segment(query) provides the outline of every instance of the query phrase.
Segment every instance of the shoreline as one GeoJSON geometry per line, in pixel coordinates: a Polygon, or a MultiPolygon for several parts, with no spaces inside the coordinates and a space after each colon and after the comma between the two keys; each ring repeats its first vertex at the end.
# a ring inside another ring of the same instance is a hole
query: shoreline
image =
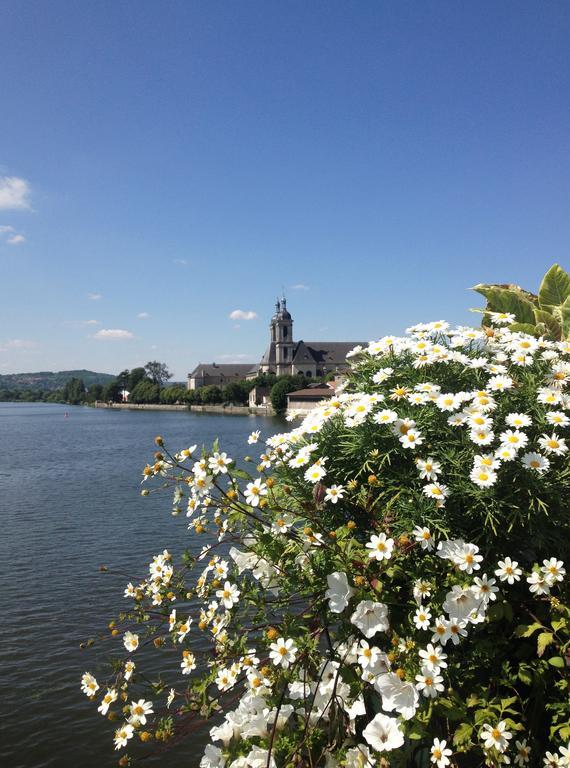
{"type": "Polygon", "coordinates": [[[215,404],[211,405],[191,405],[157,404],[106,403],[100,402],[94,402],[91,407],[100,408],[105,408],[115,410],[144,410],[167,411],[185,411],[197,413],[210,413],[230,415],[259,415],[274,416],[273,409],[269,406],[240,406],[215,404]]]}

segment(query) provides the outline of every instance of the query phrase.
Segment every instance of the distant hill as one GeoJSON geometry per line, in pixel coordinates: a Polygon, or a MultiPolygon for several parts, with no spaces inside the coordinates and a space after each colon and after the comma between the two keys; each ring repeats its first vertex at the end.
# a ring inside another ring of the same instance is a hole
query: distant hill
{"type": "Polygon", "coordinates": [[[0,375],[0,388],[9,389],[22,389],[52,391],[63,388],[66,382],[73,378],[82,378],[87,388],[94,384],[98,384],[105,385],[116,377],[112,375],[104,373],[99,373],[83,369],[81,370],[75,370],[55,372],[43,372],[12,374],[0,375]]]}

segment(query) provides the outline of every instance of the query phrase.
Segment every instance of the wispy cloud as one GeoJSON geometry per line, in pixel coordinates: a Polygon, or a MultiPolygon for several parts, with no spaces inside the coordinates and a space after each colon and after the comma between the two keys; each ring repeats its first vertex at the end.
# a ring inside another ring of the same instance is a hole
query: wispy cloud
{"type": "Polygon", "coordinates": [[[99,293],[88,293],[87,296],[89,300],[97,301],[103,298],[103,295],[99,293]]]}
{"type": "Polygon", "coordinates": [[[257,313],[253,311],[249,310],[250,311],[245,311],[240,309],[236,309],[229,314],[229,318],[233,320],[253,320],[257,318],[257,313]]]}
{"type": "Polygon", "coordinates": [[[31,207],[30,198],[30,184],[23,178],[5,176],[0,178],[0,210],[29,210],[31,207]]]}
{"type": "Polygon", "coordinates": [[[23,235],[19,234],[16,234],[11,236],[7,238],[7,243],[11,245],[18,245],[24,243],[26,239],[23,235]]]}
{"type": "Polygon", "coordinates": [[[291,286],[291,289],[296,290],[304,291],[308,291],[310,286],[306,286],[308,285],[302,283],[298,283],[291,286]]]}
{"type": "Polygon", "coordinates": [[[188,265],[188,261],[186,259],[176,258],[178,259],[173,259],[173,263],[180,266],[186,266],[188,265]]]}
{"type": "Polygon", "coordinates": [[[255,356],[251,354],[247,353],[238,353],[234,354],[228,354],[218,355],[218,359],[223,360],[230,363],[251,362],[255,362],[256,360],[255,356]]]}
{"type": "Polygon", "coordinates": [[[17,339],[12,339],[0,345],[0,352],[15,351],[27,351],[32,350],[37,348],[37,342],[31,340],[17,339]]]}
{"type": "Polygon", "coordinates": [[[89,319],[87,320],[72,320],[64,321],[63,324],[69,326],[90,326],[101,325],[100,321],[93,319],[89,319]]]}
{"type": "Polygon", "coordinates": [[[7,225],[0,225],[0,235],[6,234],[9,233],[14,232],[14,227],[7,225]]]}
{"type": "Polygon", "coordinates": [[[101,329],[95,334],[93,338],[103,340],[128,340],[134,338],[134,334],[128,330],[118,329],[101,329]]]}
{"type": "Polygon", "coordinates": [[[137,314],[137,318],[142,319],[147,319],[151,317],[151,315],[147,312],[141,312],[137,314]]]}

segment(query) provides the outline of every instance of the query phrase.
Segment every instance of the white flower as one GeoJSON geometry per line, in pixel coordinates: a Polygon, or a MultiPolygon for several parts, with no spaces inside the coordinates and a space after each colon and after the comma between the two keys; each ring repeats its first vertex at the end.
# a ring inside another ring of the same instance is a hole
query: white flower
{"type": "MultiPolygon", "coordinates": [[[[363,744],[359,744],[359,745],[350,749],[346,752],[344,764],[346,768],[368,768],[376,763],[376,761],[369,749],[369,747],[363,744]]],[[[330,766],[325,766],[325,768],[330,768],[330,766]]]]}
{"type": "Polygon", "coordinates": [[[445,500],[449,494],[449,490],[447,486],[439,483],[434,483],[426,486],[421,490],[428,498],[436,499],[435,500],[442,504],[446,501],[445,500]]]}
{"type": "Polygon", "coordinates": [[[373,421],[378,424],[387,424],[395,422],[398,418],[398,414],[392,410],[386,409],[378,412],[372,417],[373,421]]]}
{"type": "Polygon", "coordinates": [[[217,686],[220,691],[227,691],[231,689],[235,685],[237,678],[236,672],[231,668],[222,668],[218,670],[217,676],[215,681],[217,686]]]}
{"type": "Polygon", "coordinates": [[[528,439],[527,435],[519,430],[508,429],[500,434],[500,439],[501,445],[505,445],[518,450],[526,446],[528,439]]]}
{"type": "Polygon", "coordinates": [[[250,434],[247,441],[250,445],[258,442],[260,436],[260,432],[261,431],[257,430],[250,434]]]}
{"type": "Polygon", "coordinates": [[[459,585],[454,585],[451,590],[447,593],[442,608],[449,616],[453,616],[457,619],[467,619],[473,611],[478,608],[478,602],[475,597],[474,590],[470,587],[463,587],[459,585]]]}
{"type": "Polygon", "coordinates": [[[270,657],[275,666],[281,666],[286,669],[295,661],[298,649],[294,642],[294,640],[290,638],[286,640],[284,638],[280,638],[275,642],[270,645],[271,650],[270,657]]]}
{"type": "MultiPolygon", "coordinates": [[[[512,324],[516,320],[515,315],[511,313],[500,312],[489,312],[489,317],[492,324],[497,325],[505,324],[506,325],[512,324]]],[[[438,768],[442,768],[439,765],[438,768]]],[[[446,742],[441,742],[444,744],[446,742]]]]}
{"type": "Polygon", "coordinates": [[[115,731],[114,741],[116,750],[127,745],[128,740],[132,738],[134,731],[133,725],[127,723],[125,724],[115,731]]]}
{"type": "Polygon", "coordinates": [[[205,751],[200,761],[199,768],[225,768],[226,761],[224,757],[221,749],[211,744],[207,744],[205,751]]]}
{"type": "Polygon", "coordinates": [[[505,721],[500,721],[495,727],[484,723],[480,736],[486,750],[494,748],[501,753],[505,752],[508,747],[508,741],[512,738],[512,734],[506,730],[506,725],[505,721]]]}
{"type": "Polygon", "coordinates": [[[83,693],[89,697],[94,696],[99,689],[99,685],[95,677],[87,672],[82,675],[81,682],[81,689],[83,693]]]}
{"type": "Polygon", "coordinates": [[[560,438],[556,433],[553,433],[549,436],[544,434],[538,441],[542,449],[549,453],[557,455],[562,455],[568,451],[568,448],[564,438],[560,438]]]}
{"type": "Polygon", "coordinates": [[[410,429],[398,439],[404,448],[412,449],[416,448],[424,442],[424,438],[418,430],[410,428],[410,429]]]}
{"type": "Polygon", "coordinates": [[[329,607],[332,613],[341,613],[347,607],[352,596],[355,590],[349,586],[346,573],[342,572],[335,572],[326,577],[329,588],[325,593],[325,598],[329,600],[329,607]]]}
{"type": "Polygon", "coordinates": [[[515,741],[515,747],[517,751],[514,760],[515,765],[521,766],[525,766],[528,762],[530,757],[531,748],[527,744],[527,740],[523,739],[522,741],[515,741]]]}
{"type": "Polygon", "coordinates": [[[176,631],[178,638],[179,643],[183,642],[183,641],[190,630],[190,626],[192,622],[192,618],[188,617],[185,621],[181,623],[176,631]]]}
{"type": "Polygon", "coordinates": [[[490,378],[488,382],[487,388],[493,391],[501,391],[506,390],[512,388],[513,384],[513,380],[508,376],[502,375],[498,375],[490,378]]]}
{"type": "Polygon", "coordinates": [[[426,630],[429,628],[429,624],[432,616],[431,611],[427,608],[420,607],[416,611],[413,618],[415,625],[417,629],[426,630]]]}
{"type": "Polygon", "coordinates": [[[391,538],[387,538],[385,533],[381,533],[379,536],[372,535],[370,540],[365,546],[370,549],[369,558],[379,561],[390,558],[394,544],[394,540],[391,538]]]}
{"type": "Polygon", "coordinates": [[[496,593],[500,590],[495,586],[496,580],[492,578],[488,579],[487,575],[485,573],[480,577],[475,577],[474,582],[471,588],[476,599],[482,601],[485,606],[488,602],[496,600],[496,593]]]}
{"type": "Polygon", "coordinates": [[[125,648],[130,652],[134,652],[138,648],[139,642],[139,636],[129,631],[128,631],[123,635],[123,640],[125,648]]]}
{"type": "Polygon", "coordinates": [[[559,768],[563,765],[558,754],[547,751],[543,759],[543,764],[544,768],[559,768]]]}
{"type": "Polygon", "coordinates": [[[431,752],[430,761],[435,764],[437,768],[446,768],[450,763],[449,757],[452,755],[452,750],[447,748],[447,741],[435,738],[430,751],[431,752]]]}
{"type": "Polygon", "coordinates": [[[455,411],[461,407],[462,402],[462,398],[457,394],[449,393],[441,394],[435,401],[435,405],[442,411],[455,411]]]}
{"type": "Polygon", "coordinates": [[[470,433],[470,437],[471,441],[477,444],[482,445],[488,445],[493,442],[495,436],[492,430],[486,429],[473,429],[470,433]]]}
{"type": "Polygon", "coordinates": [[[443,681],[443,677],[437,673],[429,670],[426,668],[422,668],[421,674],[415,676],[417,682],[416,685],[417,690],[422,693],[422,695],[428,698],[436,698],[439,693],[443,692],[444,688],[443,681]]]}
{"type": "Polygon", "coordinates": [[[422,660],[422,668],[424,668],[431,672],[438,672],[440,669],[448,666],[446,661],[447,657],[440,646],[435,646],[431,643],[429,643],[425,650],[420,650],[419,655],[422,660]]]}
{"type": "Polygon", "coordinates": [[[421,479],[436,480],[438,475],[441,471],[441,463],[430,457],[424,460],[417,458],[416,461],[416,465],[419,470],[421,479]]]}
{"type": "Polygon", "coordinates": [[[187,650],[183,652],[183,658],[181,664],[182,674],[187,675],[191,673],[196,667],[196,663],[195,656],[191,652],[187,650]]]}
{"type": "Polygon", "coordinates": [[[398,721],[394,718],[388,717],[382,714],[377,714],[369,723],[363,731],[363,737],[374,750],[378,752],[391,751],[403,745],[404,741],[404,733],[399,729],[398,721]]]}
{"type": "Polygon", "coordinates": [[[99,713],[105,716],[107,713],[110,705],[117,700],[118,694],[116,690],[109,687],[98,709],[99,713]]]}
{"type": "Polygon", "coordinates": [[[333,485],[326,489],[324,500],[336,504],[340,498],[341,500],[345,494],[345,490],[342,485],[333,485]]]}
{"type": "Polygon", "coordinates": [[[143,699],[131,702],[129,722],[135,725],[144,725],[147,721],[147,715],[153,714],[152,702],[146,701],[143,699]]]}
{"type": "Polygon", "coordinates": [[[248,483],[245,490],[246,502],[248,505],[255,507],[259,506],[261,497],[267,495],[267,485],[259,478],[252,482],[248,483]]]}
{"type": "Polygon", "coordinates": [[[435,543],[429,528],[425,527],[416,526],[413,532],[414,538],[415,536],[415,541],[421,544],[421,548],[431,552],[434,549],[435,543]]]}
{"type": "Polygon", "coordinates": [[[358,662],[363,670],[369,669],[374,667],[381,653],[380,649],[374,646],[371,647],[366,640],[361,640],[358,649],[358,662]]]}
{"type": "Polygon", "coordinates": [[[458,566],[461,571],[464,571],[471,576],[474,570],[480,570],[480,563],[484,560],[482,556],[478,554],[479,549],[475,544],[467,543],[453,556],[453,562],[458,566]]]}
{"type": "Polygon", "coordinates": [[[395,369],[388,367],[384,367],[386,368],[381,368],[373,375],[372,380],[375,383],[382,383],[390,377],[393,373],[395,369]]]}
{"type": "Polygon", "coordinates": [[[395,673],[387,672],[377,676],[374,681],[374,687],[382,695],[382,708],[390,712],[395,710],[406,720],[413,718],[420,702],[418,692],[412,683],[402,681],[395,673]]]}
{"type": "Polygon", "coordinates": [[[305,471],[304,477],[307,482],[313,483],[317,483],[323,478],[326,473],[326,468],[321,464],[315,463],[305,471]]]}
{"type": "Polygon", "coordinates": [[[350,620],[364,635],[368,639],[374,636],[377,632],[384,631],[389,630],[388,609],[385,604],[368,600],[364,600],[359,603],[350,620]]]}
{"type": "Polygon", "coordinates": [[[529,585],[529,591],[534,594],[541,595],[545,595],[550,593],[550,589],[553,582],[548,580],[542,572],[533,571],[529,577],[526,578],[529,585]]]}
{"type": "Polygon", "coordinates": [[[518,561],[512,561],[510,557],[506,557],[503,561],[499,561],[498,564],[499,568],[495,570],[495,575],[498,576],[501,581],[506,581],[512,585],[515,581],[519,581],[522,573],[522,570],[518,566],[518,561]]]}
{"type": "Polygon", "coordinates": [[[505,421],[508,426],[519,429],[521,428],[528,427],[532,425],[532,421],[531,417],[526,414],[516,413],[511,413],[506,416],[505,421]]]}
{"type": "Polygon", "coordinates": [[[128,681],[132,675],[132,674],[135,669],[135,663],[130,660],[129,660],[125,662],[124,671],[124,678],[127,682],[128,681]]]}
{"type": "Polygon", "coordinates": [[[534,452],[529,452],[524,454],[521,460],[522,464],[528,469],[536,471],[538,474],[542,474],[548,470],[550,466],[550,460],[541,454],[534,452]]]}
{"type": "Polygon", "coordinates": [[[443,617],[439,617],[436,621],[436,625],[432,629],[435,635],[431,638],[434,643],[437,639],[444,646],[450,638],[454,645],[459,644],[461,637],[467,637],[466,625],[466,621],[451,617],[448,621],[443,617]],[[439,629],[442,628],[443,632],[439,629]]]}
{"type": "Polygon", "coordinates": [[[214,475],[221,474],[226,474],[228,471],[228,465],[232,464],[232,459],[227,457],[227,453],[221,453],[215,452],[208,460],[209,467],[214,475]]]}
{"type": "Polygon", "coordinates": [[[515,458],[517,454],[517,450],[513,447],[509,445],[502,445],[497,448],[495,452],[495,456],[503,462],[507,462],[511,461],[515,458]]]}
{"type": "Polygon", "coordinates": [[[226,609],[230,609],[239,602],[239,597],[241,593],[237,586],[232,584],[227,580],[224,585],[224,588],[216,591],[216,597],[218,597],[226,609]]]}
{"type": "Polygon", "coordinates": [[[546,421],[553,426],[564,427],[568,426],[570,423],[570,419],[563,412],[559,411],[552,411],[545,414],[546,421]]]}
{"type": "Polygon", "coordinates": [[[470,479],[478,486],[482,488],[488,488],[495,484],[497,480],[497,474],[494,472],[484,467],[480,466],[473,468],[470,474],[470,479]]]}
{"type": "Polygon", "coordinates": [[[543,566],[541,569],[547,579],[551,580],[551,584],[557,581],[563,582],[566,572],[563,561],[557,559],[553,557],[552,558],[543,560],[543,566]]]}

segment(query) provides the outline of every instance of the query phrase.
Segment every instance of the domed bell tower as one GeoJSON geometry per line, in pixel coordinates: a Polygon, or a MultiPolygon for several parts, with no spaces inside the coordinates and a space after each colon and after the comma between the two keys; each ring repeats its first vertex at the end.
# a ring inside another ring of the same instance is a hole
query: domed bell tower
{"type": "Polygon", "coordinates": [[[287,309],[285,297],[276,301],[276,311],[271,322],[271,341],[275,343],[276,361],[276,375],[289,375],[292,369],[291,365],[293,357],[294,346],[293,335],[293,320],[287,309]]]}

